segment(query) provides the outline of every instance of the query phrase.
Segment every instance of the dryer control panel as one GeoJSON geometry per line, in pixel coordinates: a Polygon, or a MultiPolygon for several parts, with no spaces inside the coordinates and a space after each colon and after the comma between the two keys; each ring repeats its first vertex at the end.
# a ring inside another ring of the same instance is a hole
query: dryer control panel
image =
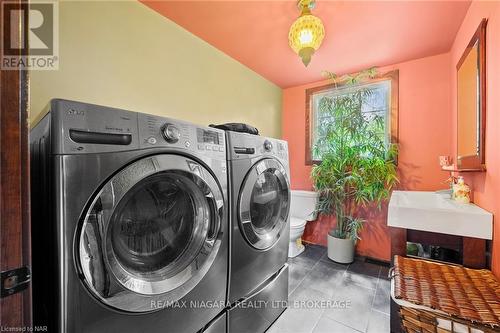
{"type": "Polygon", "coordinates": [[[270,156],[275,157],[284,161],[288,161],[288,146],[286,141],[272,138],[268,138],[244,133],[226,132],[228,139],[228,159],[233,160],[237,159],[252,158],[260,156],[270,156]]]}

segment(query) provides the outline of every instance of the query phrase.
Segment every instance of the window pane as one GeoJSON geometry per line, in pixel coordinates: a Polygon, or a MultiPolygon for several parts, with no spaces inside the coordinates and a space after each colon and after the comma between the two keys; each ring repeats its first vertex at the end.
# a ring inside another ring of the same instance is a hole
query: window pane
{"type": "Polygon", "coordinates": [[[353,86],[337,88],[333,88],[329,90],[313,94],[311,103],[312,111],[311,136],[312,134],[312,154],[313,160],[321,160],[320,153],[314,148],[328,133],[328,129],[333,123],[332,117],[328,111],[328,103],[334,103],[340,97],[352,95],[360,90],[368,90],[371,92],[362,99],[361,110],[364,116],[365,120],[380,128],[380,134],[389,145],[390,138],[391,83],[390,79],[378,82],[353,86]],[[382,126],[377,125],[377,121],[382,122],[382,126]]]}

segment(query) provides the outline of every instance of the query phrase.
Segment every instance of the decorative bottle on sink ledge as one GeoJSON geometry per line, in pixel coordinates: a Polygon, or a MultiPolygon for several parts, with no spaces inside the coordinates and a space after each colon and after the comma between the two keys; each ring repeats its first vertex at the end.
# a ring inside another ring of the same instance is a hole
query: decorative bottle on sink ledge
{"type": "Polygon", "coordinates": [[[464,179],[461,175],[458,179],[456,184],[453,184],[453,191],[452,198],[456,201],[463,203],[470,203],[470,187],[466,184],[465,183],[464,179]]]}

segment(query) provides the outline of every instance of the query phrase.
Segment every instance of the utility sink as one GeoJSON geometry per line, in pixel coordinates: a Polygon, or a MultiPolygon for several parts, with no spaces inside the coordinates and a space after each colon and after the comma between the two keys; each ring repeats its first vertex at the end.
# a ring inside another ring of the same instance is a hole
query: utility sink
{"type": "Polygon", "coordinates": [[[434,192],[414,191],[394,191],[389,202],[388,217],[388,226],[416,230],[446,234],[492,240],[492,229],[493,217],[491,213],[473,204],[464,204],[451,200],[448,195],[434,192]]]}

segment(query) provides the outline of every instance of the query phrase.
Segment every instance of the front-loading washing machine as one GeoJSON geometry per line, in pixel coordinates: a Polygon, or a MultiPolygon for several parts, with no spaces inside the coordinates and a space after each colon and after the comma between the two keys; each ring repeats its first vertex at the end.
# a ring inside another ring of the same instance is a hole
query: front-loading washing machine
{"type": "MultiPolygon", "coordinates": [[[[47,115],[31,130],[32,232],[34,325],[47,327],[48,332],[78,333],[89,332],[196,332],[201,330],[221,312],[226,303],[228,256],[228,228],[226,152],[223,131],[199,126],[173,119],[65,100],[52,100],[47,115]]],[[[223,319],[215,321],[219,327],[226,325],[223,319]]]]}
{"type": "Polygon", "coordinates": [[[288,267],[286,263],[288,255],[289,231],[290,189],[287,141],[278,140],[250,134],[227,131],[226,135],[228,146],[228,160],[230,173],[231,231],[229,294],[228,299],[232,306],[228,313],[228,332],[253,333],[264,332],[285,309],[288,298],[288,267]]]}

